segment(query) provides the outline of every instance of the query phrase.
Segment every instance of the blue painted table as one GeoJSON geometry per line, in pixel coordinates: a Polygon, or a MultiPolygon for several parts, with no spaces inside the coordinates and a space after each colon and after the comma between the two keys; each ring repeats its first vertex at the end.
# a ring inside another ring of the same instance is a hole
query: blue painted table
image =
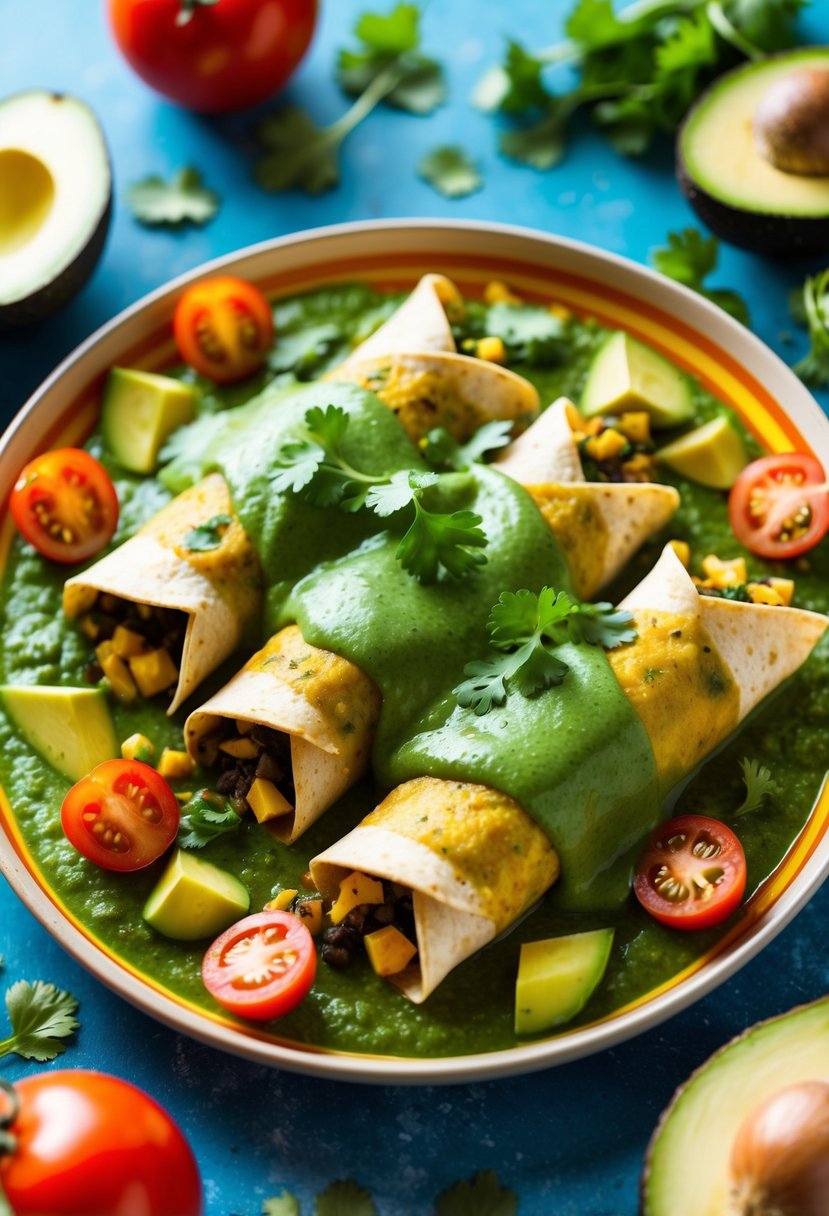
{"type": "MultiPolygon", "coordinates": [[[[65,1064],[111,1070],[143,1086],[168,1107],[190,1136],[203,1174],[209,1216],[258,1216],[264,1198],[289,1187],[311,1212],[311,1197],[336,1177],[354,1176],[374,1194],[381,1216],[427,1216],[437,1193],[457,1178],[491,1167],[518,1193],[522,1216],[624,1216],[635,1212],[642,1155],[655,1120],[677,1084],[716,1047],[748,1024],[829,990],[829,967],[825,947],[829,889],[820,892],[792,926],[731,982],[662,1028],[595,1058],[523,1079],[446,1088],[371,1088],[310,1080],[253,1066],[176,1035],[124,1004],[77,966],[28,914],[5,884],[0,884],[0,950],[6,962],[0,989],[18,978],[47,978],[80,997],[83,1026],[65,1064]]],[[[105,255],[89,286],[61,316],[0,342],[0,420],[3,426],[57,361],[113,313],[172,276],[239,246],[306,227],[346,220],[410,215],[505,220],[575,237],[645,262],[650,247],[694,219],[674,183],[668,146],[635,163],[622,161],[592,132],[585,132],[561,169],[542,175],[508,164],[494,150],[494,122],[470,109],[467,98],[484,65],[496,60],[507,32],[535,47],[559,37],[567,0],[464,0],[432,5],[424,20],[425,47],[440,55],[450,48],[451,103],[426,120],[387,111],[377,113],[347,141],[340,188],[318,198],[263,195],[250,180],[245,119],[203,120],[164,103],[133,77],[110,43],[100,4],[86,0],[0,0],[0,93],[41,86],[85,97],[101,117],[113,153],[116,187],[116,217],[105,255]],[[151,172],[168,173],[186,163],[197,164],[224,198],[223,209],[210,226],[178,234],[141,229],[122,202],[126,184],[151,172]],[[415,176],[414,168],[424,152],[439,143],[462,141],[483,168],[486,188],[463,201],[445,201],[415,176]]],[[[718,280],[746,294],[758,334],[790,360],[801,352],[802,336],[790,337],[786,293],[802,276],[803,268],[770,263],[738,251],[724,250],[718,280]]],[[[343,108],[330,71],[336,47],[344,44],[362,3],[339,0],[326,6],[312,52],[290,88],[289,98],[328,120],[343,108]]],[[[829,27],[817,6],[802,28],[810,41],[829,43],[829,27]]],[[[9,1058],[2,1069],[14,1081],[39,1067],[9,1058]]]]}

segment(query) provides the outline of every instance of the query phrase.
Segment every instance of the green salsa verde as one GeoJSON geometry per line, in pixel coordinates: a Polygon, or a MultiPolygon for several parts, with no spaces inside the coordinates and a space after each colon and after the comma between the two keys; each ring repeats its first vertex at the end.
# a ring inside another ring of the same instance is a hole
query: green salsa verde
{"type": "MultiPolygon", "coordinates": [[[[203,381],[200,418],[171,439],[159,479],[132,478],[110,462],[97,436],[90,446],[111,468],[122,507],[116,545],[206,469],[223,469],[241,517],[269,572],[262,628],[251,649],[287,620],[298,620],[307,641],[345,655],[374,677],[384,693],[383,719],[375,749],[374,778],[355,787],[292,847],[252,822],[204,847],[203,856],[237,875],[251,891],[251,910],[262,907],[279,888],[297,886],[311,858],[352,828],[391,786],[423,771],[485,781],[510,793],[544,822],[556,813],[544,804],[550,757],[538,755],[539,704],[517,697],[478,721],[478,742],[464,751],[461,712],[448,695],[468,659],[481,656],[488,612],[502,590],[568,585],[567,566],[528,495],[486,467],[448,482],[451,509],[472,505],[486,518],[489,563],[475,574],[476,596],[450,582],[427,588],[401,578],[393,557],[397,536],[362,513],[350,516],[325,510],[269,492],[268,470],[285,435],[310,405],[343,399],[353,405],[352,434],[362,468],[419,468],[419,456],[390,413],[359,389],[310,385],[297,397],[297,383],[319,376],[394,309],[400,298],[349,285],[280,302],[275,309],[278,339],[270,369],[254,382],[225,391],[203,381]],[[424,671],[424,640],[441,636],[438,673],[424,671]],[[254,398],[269,380],[267,415],[254,398]],[[366,596],[373,597],[381,611],[366,616],[366,596]],[[520,751],[503,743],[511,737],[528,741],[520,751]]],[[[658,925],[625,896],[630,857],[656,814],[646,738],[599,650],[573,647],[579,679],[543,698],[562,733],[556,778],[575,800],[591,748],[601,748],[619,777],[612,793],[626,798],[626,821],[632,826],[615,870],[591,885],[607,856],[608,839],[588,847],[559,838],[563,879],[515,930],[457,968],[421,1006],[412,1005],[359,958],[344,972],[320,965],[314,989],[299,1008],[271,1027],[278,1037],[335,1049],[415,1056],[443,1056],[515,1046],[513,998],[520,942],[611,924],[617,932],[606,978],[576,1022],[592,1021],[642,995],[680,970],[716,941],[722,930],[682,935],[658,925]],[[589,720],[590,692],[602,706],[605,730],[595,729],[578,764],[565,725],[589,720]]],[[[0,778],[37,864],[72,912],[115,953],[195,1004],[216,1009],[200,982],[204,943],[181,944],[159,936],[142,920],[141,909],[164,863],[134,874],[113,875],[80,858],[63,837],[58,813],[69,783],[40,760],[0,714],[0,778]]],[[[771,769],[775,788],[762,809],[737,821],[753,890],[778,864],[810,812],[829,760],[829,648],[824,640],[803,668],[683,790],[676,807],[729,820],[742,798],[739,758],[755,757],[771,769]]],[[[60,612],[63,573],[17,540],[4,573],[1,682],[81,685],[90,645],[60,612]]],[[[510,348],[511,367],[535,383],[545,404],[563,393],[577,400],[587,367],[605,331],[593,323],[573,321],[552,334],[539,309],[510,348]]],[[[710,551],[729,558],[742,552],[729,530],[724,495],[674,478],[683,501],[667,532],[650,540],[606,597],[616,600],[649,569],[668,536],[688,540],[697,559],[710,551]]],[[[225,664],[171,720],[158,702],[111,706],[119,739],[140,731],[161,747],[181,747],[183,718],[241,666],[241,653],[225,664]]],[[[797,604],[820,611],[829,610],[829,552],[825,543],[797,564],[797,604]]],[[[464,325],[473,336],[492,329],[497,319],[473,302],[464,325]]],[[[697,422],[725,408],[695,385],[697,422]]],[[[748,556],[752,574],[789,573],[748,556]]],[[[192,790],[210,782],[197,776],[177,785],[192,790]]]]}

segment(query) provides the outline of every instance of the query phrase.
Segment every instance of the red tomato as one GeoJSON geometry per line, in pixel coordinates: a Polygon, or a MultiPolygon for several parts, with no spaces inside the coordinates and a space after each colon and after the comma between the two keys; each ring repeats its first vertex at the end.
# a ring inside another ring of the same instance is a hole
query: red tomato
{"type": "MultiPolygon", "coordinates": [[[[11,1155],[0,1157],[0,1183],[16,1216],[132,1216],[202,1216],[201,1186],[196,1161],[182,1132],[161,1106],[141,1090],[113,1076],[86,1070],[60,1070],[28,1077],[14,1084],[19,1110],[10,1127],[18,1146],[11,1155]]],[[[10,1114],[9,1099],[0,1094],[0,1114],[10,1114]]]]}
{"type": "Polygon", "coordinates": [[[672,819],[655,830],[634,875],[634,892],[641,905],[657,920],[675,929],[688,930],[706,929],[722,922],[739,906],[746,885],[746,862],[742,846],[734,833],[718,820],[698,815],[686,815],[672,819]]]}
{"type": "Polygon", "coordinates": [[[249,1019],[266,1021],[286,1014],[302,1001],[311,988],[316,972],[317,958],[313,938],[305,925],[295,916],[287,912],[274,910],[248,916],[229,928],[208,949],[203,959],[202,975],[205,986],[217,1002],[235,1014],[249,1019]]]}
{"type": "Polygon", "coordinates": [[[105,869],[116,871],[134,871],[148,866],[165,852],[176,836],[180,815],[177,799],[169,784],[150,766],[142,762],[115,759],[102,763],[69,790],[62,805],[61,816],[62,827],[71,844],[85,857],[105,869]]]}
{"type": "Polygon", "coordinates": [[[21,533],[41,554],[51,560],[68,564],[83,561],[98,553],[110,540],[117,525],[119,510],[115,489],[107,472],[96,459],[81,449],[63,448],[47,452],[35,458],[23,468],[11,492],[10,507],[14,521],[21,533]]]}
{"type": "Polygon", "coordinates": [[[749,464],[738,477],[729,495],[729,515],[731,526],[738,540],[757,555],[770,559],[792,558],[814,547],[829,530],[829,494],[823,469],[813,456],[800,453],[785,453],[766,456],[749,464]]]}
{"type": "Polygon", "coordinates": [[[133,69],[150,86],[184,107],[204,113],[218,113],[248,108],[267,99],[287,82],[309,45],[316,22],[317,0],[109,0],[109,15],[116,42],[133,69]]]}
{"type": "Polygon", "coordinates": [[[202,281],[187,289],[178,301],[173,320],[175,338],[182,358],[200,373],[222,383],[242,379],[260,368],[273,341],[273,323],[270,305],[259,289],[244,280],[230,276],[223,276],[202,281]]]}

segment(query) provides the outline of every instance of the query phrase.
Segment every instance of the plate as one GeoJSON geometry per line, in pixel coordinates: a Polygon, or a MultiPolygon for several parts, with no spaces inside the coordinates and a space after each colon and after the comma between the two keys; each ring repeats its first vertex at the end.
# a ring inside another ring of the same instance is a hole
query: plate
{"type": "MultiPolygon", "coordinates": [[[[813,398],[785,364],[750,333],[704,299],[636,264],[578,243],[505,225],[419,221],[391,221],[340,225],[267,242],[214,261],[152,293],[101,328],[56,369],[22,410],[0,443],[0,494],[4,501],[20,468],[40,450],[83,442],[96,421],[102,378],[113,364],[159,370],[177,359],[169,322],[175,300],[185,285],[216,272],[239,274],[274,298],[335,283],[359,280],[389,290],[409,289],[424,271],[441,271],[455,280],[463,292],[476,296],[489,279],[503,279],[529,300],[555,299],[579,313],[629,331],[693,374],[722,401],[733,407],[766,448],[773,450],[810,449],[829,466],[829,424],[813,398]]],[[[545,1040],[489,1053],[428,1059],[343,1054],[290,1043],[255,1027],[244,1027],[188,1003],[117,958],[62,904],[26,847],[6,799],[0,793],[0,866],[16,893],[42,924],[80,963],[125,999],[176,1030],[261,1063],[318,1076],[381,1083],[455,1082],[516,1074],[551,1066],[602,1050],[653,1027],[713,990],[762,949],[812,896],[829,871],[829,793],[824,786],[805,826],[776,870],[753,895],[739,921],[715,947],[667,983],[603,1019],[545,1040]]],[[[7,517],[0,531],[0,568],[4,564],[14,532],[7,517]]]]}

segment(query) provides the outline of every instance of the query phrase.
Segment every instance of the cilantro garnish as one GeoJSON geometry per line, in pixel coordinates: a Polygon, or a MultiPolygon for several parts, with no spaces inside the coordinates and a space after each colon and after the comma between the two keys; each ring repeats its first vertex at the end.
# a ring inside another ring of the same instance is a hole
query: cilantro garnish
{"type": "Polygon", "coordinates": [[[759,809],[766,798],[772,792],[774,785],[770,770],[755,760],[747,758],[743,758],[740,763],[746,790],[745,798],[733,814],[735,818],[751,813],[759,809]]]}
{"type": "Polygon", "coordinates": [[[438,1198],[436,1205],[438,1216],[518,1216],[518,1198],[510,1189],[502,1187],[495,1171],[487,1170],[477,1174],[470,1180],[461,1180],[443,1192],[438,1198]]]}
{"type": "Polygon", "coordinates": [[[525,121],[523,126],[502,133],[500,143],[503,154],[538,169],[548,169],[562,160],[573,114],[583,108],[621,154],[642,155],[659,132],[673,133],[696,96],[715,74],[732,64],[735,52],[753,59],[792,44],[794,21],[806,0],[642,0],[615,13],[613,0],[575,0],[565,26],[566,41],[535,52],[510,39],[502,63],[488,71],[475,91],[474,102],[485,111],[497,110],[525,121]],[[575,70],[575,85],[557,91],[554,68],[565,63],[575,70]]]}
{"type": "Polygon", "coordinates": [[[690,288],[718,306],[746,326],[750,325],[750,317],[747,303],[737,292],[725,289],[712,289],[704,286],[704,280],[716,269],[719,253],[719,242],[712,236],[707,238],[697,229],[689,227],[680,232],[668,233],[668,245],[651,250],[651,260],[656,269],[668,277],[690,288]]]}
{"type": "Polygon", "coordinates": [[[505,420],[498,420],[487,423],[480,427],[466,443],[461,444],[444,428],[433,428],[420,442],[421,452],[427,462],[435,468],[462,471],[481,461],[488,452],[501,448],[511,441],[512,423],[505,420]]]}
{"type": "Polygon", "coordinates": [[[79,1005],[72,995],[50,983],[19,981],[9,988],[4,999],[11,1024],[12,1033],[0,1042],[0,1057],[13,1053],[23,1058],[43,1062],[51,1061],[66,1050],[62,1040],[70,1037],[80,1026],[74,1015],[79,1005]]]}
{"type": "Polygon", "coordinates": [[[342,446],[348,429],[349,417],[341,407],[330,405],[325,408],[313,407],[305,413],[305,436],[290,440],[283,445],[280,455],[280,466],[271,482],[277,492],[292,491],[318,507],[337,507],[350,513],[367,507],[383,519],[412,506],[414,517],[396,549],[396,557],[407,571],[424,583],[434,582],[442,569],[451,575],[462,576],[488,560],[481,550],[488,541],[480,526],[482,517],[469,510],[442,512],[430,509],[425,500],[425,494],[441,480],[438,473],[403,470],[393,472],[367,472],[356,468],[343,453],[342,446]]]}
{"type": "Polygon", "coordinates": [[[463,148],[457,145],[443,145],[430,150],[420,161],[417,169],[418,175],[431,185],[441,194],[449,198],[465,197],[483,188],[484,181],[476,165],[463,148]]]}
{"type": "Polygon", "coordinates": [[[428,114],[444,100],[445,90],[440,65],[420,54],[419,12],[416,5],[400,4],[388,15],[369,13],[360,18],[354,32],[362,45],[358,51],[341,51],[338,62],[338,78],[345,92],[358,96],[352,106],[332,124],[319,127],[303,109],[288,105],[265,117],[256,131],[264,152],[255,166],[255,176],[262,189],[276,193],[294,188],[316,195],[332,188],[339,183],[339,148],[346,138],[382,101],[417,114],[428,114]]]}
{"type": "Polygon", "coordinates": [[[802,296],[792,303],[794,317],[807,325],[810,348],[808,352],[792,369],[807,384],[813,387],[822,387],[829,384],[829,268],[816,275],[806,278],[802,290],[802,296]]]}
{"type": "Polygon", "coordinates": [[[131,185],[127,192],[127,200],[137,221],[147,226],[177,226],[187,223],[203,225],[213,218],[219,209],[220,201],[218,194],[204,185],[201,173],[196,168],[189,166],[177,172],[169,182],[157,175],[151,175],[131,185]]]}
{"type": "Polygon", "coordinates": [[[183,544],[186,549],[192,552],[203,552],[213,550],[220,546],[225,533],[232,523],[232,516],[225,514],[218,514],[189,531],[185,536],[183,544]]]}
{"type": "Polygon", "coordinates": [[[180,821],[177,842],[183,849],[194,849],[203,847],[221,835],[236,831],[243,820],[225,801],[212,794],[207,790],[202,790],[191,798],[185,805],[180,821]]]}
{"type": "Polygon", "coordinates": [[[545,586],[537,596],[527,589],[502,593],[489,618],[490,645],[500,653],[489,659],[472,661],[463,668],[467,679],[453,690],[461,707],[473,709],[476,715],[483,716],[495,705],[503,705],[511,685],[528,698],[562,682],[569,669],[567,663],[552,651],[566,642],[614,647],[633,640],[636,636],[630,612],[616,609],[609,603],[584,604],[562,591],[545,586]]]}

